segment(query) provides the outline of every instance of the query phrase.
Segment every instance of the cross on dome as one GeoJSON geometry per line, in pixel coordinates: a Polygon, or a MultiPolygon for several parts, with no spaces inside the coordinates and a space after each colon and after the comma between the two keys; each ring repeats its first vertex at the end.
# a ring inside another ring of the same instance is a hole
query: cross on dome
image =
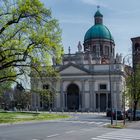
{"type": "Polygon", "coordinates": [[[101,9],[100,8],[99,4],[98,6],[97,4],[97,10],[101,9]]]}

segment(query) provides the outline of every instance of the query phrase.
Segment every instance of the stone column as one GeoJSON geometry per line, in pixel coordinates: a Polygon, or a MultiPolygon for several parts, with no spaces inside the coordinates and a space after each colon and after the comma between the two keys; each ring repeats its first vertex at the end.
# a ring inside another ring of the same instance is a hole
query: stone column
{"type": "Polygon", "coordinates": [[[60,83],[60,95],[61,93],[60,98],[61,110],[62,112],[64,109],[64,98],[63,85],[63,81],[64,83],[63,79],[60,83]]]}
{"type": "Polygon", "coordinates": [[[108,93],[106,93],[106,108],[108,108],[108,93]]]}
{"type": "Polygon", "coordinates": [[[112,77],[111,78],[111,82],[110,86],[112,87],[110,87],[111,93],[110,91],[111,96],[110,94],[111,100],[112,108],[114,108],[114,83],[112,77]]]}
{"type": "Polygon", "coordinates": [[[85,110],[85,81],[83,79],[81,82],[81,102],[82,100],[81,105],[81,109],[84,110],[85,110]]]}
{"type": "Polygon", "coordinates": [[[117,82],[117,89],[119,90],[116,90],[116,94],[117,102],[117,108],[120,109],[122,108],[122,91],[121,93],[122,89],[121,86],[120,88],[121,82],[117,82]]]}
{"type": "Polygon", "coordinates": [[[79,91],[79,111],[83,110],[82,109],[82,93],[80,89],[79,91]]]}
{"type": "Polygon", "coordinates": [[[65,110],[67,110],[67,92],[65,92],[65,96],[64,100],[65,106],[65,110]]]}
{"type": "Polygon", "coordinates": [[[89,80],[89,108],[91,112],[92,109],[92,80],[89,80]]]}
{"type": "Polygon", "coordinates": [[[57,81],[53,79],[51,82],[51,90],[54,94],[54,98],[51,98],[52,106],[51,110],[52,109],[55,109],[56,105],[56,89],[55,91],[56,87],[56,83],[57,81]]]}
{"type": "Polygon", "coordinates": [[[96,104],[95,106],[95,101],[94,88],[94,81],[92,79],[89,81],[89,85],[90,97],[89,102],[90,100],[90,111],[94,111],[95,109],[96,104]]]}
{"type": "Polygon", "coordinates": [[[98,93],[98,112],[100,112],[100,93],[98,93]]]}
{"type": "Polygon", "coordinates": [[[94,79],[92,83],[93,89],[93,111],[96,111],[96,98],[95,87],[95,83],[94,79]]]}

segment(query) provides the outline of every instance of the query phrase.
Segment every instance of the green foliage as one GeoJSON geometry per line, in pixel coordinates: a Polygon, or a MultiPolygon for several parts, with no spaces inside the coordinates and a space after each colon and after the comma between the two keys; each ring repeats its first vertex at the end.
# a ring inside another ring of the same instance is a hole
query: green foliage
{"type": "Polygon", "coordinates": [[[133,70],[130,74],[130,76],[129,74],[126,81],[127,87],[127,95],[132,99],[130,100],[134,100],[139,101],[140,99],[140,65],[137,65],[134,72],[133,70]]]}
{"type": "Polygon", "coordinates": [[[134,79],[135,80],[134,83],[134,87],[132,88],[136,88],[133,90],[136,92],[133,94],[136,94],[136,99],[139,100],[140,98],[140,65],[137,65],[136,68],[134,76],[135,76],[134,79]]]}
{"type": "Polygon", "coordinates": [[[39,89],[41,90],[37,89],[33,90],[32,88],[31,92],[34,93],[38,94],[40,96],[40,100],[41,106],[44,108],[42,109],[49,110],[51,107],[52,109],[52,106],[54,102],[54,97],[56,96],[55,91],[48,89],[39,89]]]}
{"type": "Polygon", "coordinates": [[[58,21],[52,17],[50,9],[45,8],[43,4],[38,0],[1,0],[0,11],[0,19],[1,17],[0,24],[0,82],[7,81],[14,81],[19,75],[28,74],[31,72],[28,68],[31,68],[39,73],[42,71],[42,65],[44,69],[45,68],[51,65],[52,58],[54,55],[58,63],[60,63],[62,54],[61,35],[61,30],[59,27],[58,21]]]}
{"type": "Polygon", "coordinates": [[[11,89],[11,86],[12,82],[5,82],[1,84],[0,85],[0,93],[4,91],[5,90],[11,89]]]}
{"type": "Polygon", "coordinates": [[[5,81],[7,82],[0,83],[0,102],[1,104],[2,97],[5,91],[11,89],[12,82],[10,81],[5,81]]]}
{"type": "Polygon", "coordinates": [[[31,103],[31,93],[23,91],[21,91],[17,89],[16,89],[14,93],[14,100],[13,107],[16,107],[18,109],[27,109],[28,108],[29,110],[29,106],[31,103]]]}

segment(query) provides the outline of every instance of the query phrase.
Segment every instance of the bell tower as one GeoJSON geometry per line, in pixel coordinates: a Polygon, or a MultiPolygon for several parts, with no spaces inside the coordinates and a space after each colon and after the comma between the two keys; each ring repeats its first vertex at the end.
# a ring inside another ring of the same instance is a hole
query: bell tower
{"type": "Polygon", "coordinates": [[[140,37],[134,37],[136,38],[131,38],[132,44],[132,54],[133,60],[132,58],[133,66],[135,68],[137,64],[140,64],[140,37]]]}

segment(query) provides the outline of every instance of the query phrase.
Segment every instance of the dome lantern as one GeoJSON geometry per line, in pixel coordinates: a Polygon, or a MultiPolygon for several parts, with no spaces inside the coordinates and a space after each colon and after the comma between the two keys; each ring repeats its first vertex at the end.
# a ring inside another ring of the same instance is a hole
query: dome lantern
{"type": "Polygon", "coordinates": [[[115,43],[110,31],[109,30],[103,23],[103,16],[100,12],[98,8],[94,16],[95,22],[95,24],[89,28],[85,34],[84,39],[84,51],[87,52],[87,50],[91,52],[95,57],[99,55],[101,56],[99,57],[105,57],[114,56],[115,52],[115,43]]]}
{"type": "Polygon", "coordinates": [[[95,25],[98,24],[103,24],[103,16],[100,12],[99,8],[101,7],[97,6],[97,10],[94,16],[95,24],[95,25]]]}

